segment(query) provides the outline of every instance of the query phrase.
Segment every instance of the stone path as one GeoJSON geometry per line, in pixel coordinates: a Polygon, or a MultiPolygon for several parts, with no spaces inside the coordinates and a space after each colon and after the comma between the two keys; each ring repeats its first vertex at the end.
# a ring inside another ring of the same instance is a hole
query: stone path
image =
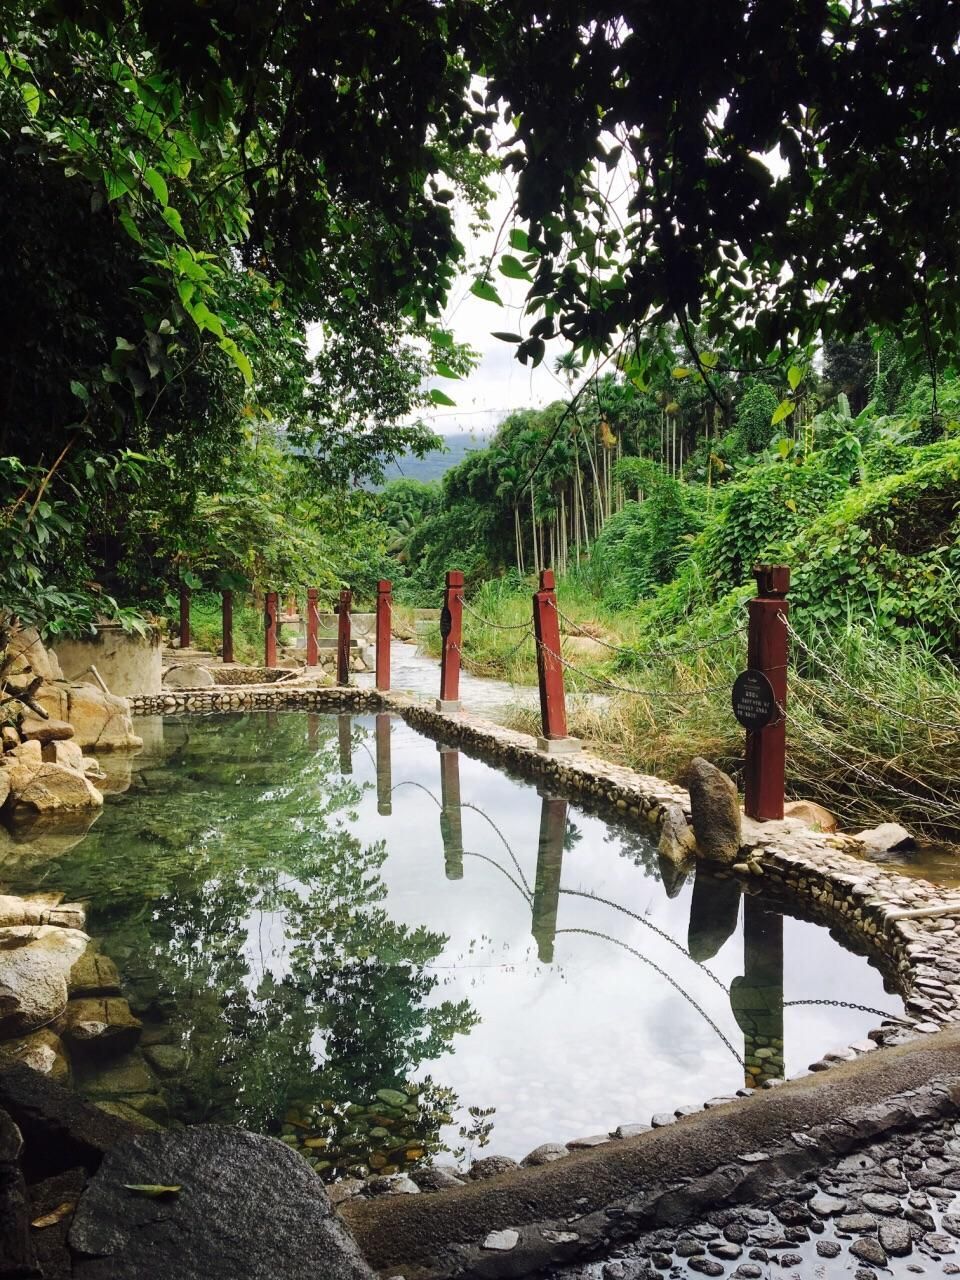
{"type": "Polygon", "coordinates": [[[565,1280],[647,1280],[707,1276],[746,1280],[832,1280],[841,1276],[862,1280],[874,1280],[879,1272],[897,1277],[960,1275],[960,1122],[929,1123],[910,1133],[900,1134],[836,1161],[807,1178],[778,1188],[776,1194],[750,1204],[708,1213],[703,1220],[683,1227],[654,1230],[600,1262],[549,1271],[550,1276],[565,1280]]]}

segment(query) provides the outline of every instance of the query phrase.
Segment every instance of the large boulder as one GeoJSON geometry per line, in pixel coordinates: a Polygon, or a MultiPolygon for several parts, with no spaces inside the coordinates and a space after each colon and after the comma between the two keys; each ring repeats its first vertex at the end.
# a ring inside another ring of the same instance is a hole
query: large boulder
{"type": "Polygon", "coordinates": [[[668,804],[665,808],[661,823],[658,850],[660,856],[675,864],[682,865],[694,855],[696,848],[696,839],[679,804],[668,804]]]}
{"type": "MultiPolygon", "coordinates": [[[[82,773],[89,773],[85,761],[93,758],[84,757],[82,749],[75,740],[54,740],[42,746],[42,758],[45,763],[55,763],[82,773]]],[[[72,726],[68,726],[73,734],[72,726]]]]}
{"type": "Polygon", "coordinates": [[[784,806],[784,817],[798,820],[811,829],[824,833],[834,833],[837,829],[837,819],[829,810],[813,801],[806,800],[788,801],[784,806]]]}
{"type": "Polygon", "coordinates": [[[15,1064],[26,1066],[52,1080],[67,1084],[70,1077],[70,1065],[60,1038],[51,1028],[43,1027],[25,1036],[0,1042],[0,1070],[15,1064]]]}
{"type": "Polygon", "coordinates": [[[83,929],[85,922],[85,910],[80,903],[62,903],[62,894],[39,894],[22,897],[11,895],[0,894],[0,927],[47,924],[61,927],[83,929]]]}
{"type": "Polygon", "coordinates": [[[38,741],[21,743],[0,758],[0,768],[6,783],[6,792],[5,799],[25,788],[43,766],[42,747],[38,741]]]}
{"type": "Polygon", "coordinates": [[[79,930],[45,925],[33,926],[23,925],[0,928],[0,1039],[23,1035],[51,1022],[62,1014],[67,1004],[69,973],[89,941],[87,935],[79,930]]]}
{"type": "Polygon", "coordinates": [[[73,1280],[238,1280],[318,1280],[374,1280],[374,1276],[310,1166],[283,1142],[226,1126],[198,1125],[185,1129],[141,1134],[110,1150],[80,1200],[68,1237],[74,1256],[73,1280]],[[180,1189],[159,1199],[129,1191],[130,1185],[168,1186],[180,1189]]]}
{"type": "Polygon", "coordinates": [[[741,842],[741,813],[736,785],[729,776],[701,757],[695,757],[691,763],[689,774],[689,789],[693,829],[699,854],[706,860],[728,865],[737,861],[741,842]]]}
{"type": "Polygon", "coordinates": [[[13,660],[8,668],[12,675],[24,672],[41,677],[46,681],[62,680],[63,674],[56,656],[45,648],[35,628],[22,628],[11,637],[6,648],[6,657],[13,660]]]}
{"type": "Polygon", "coordinates": [[[899,824],[892,822],[885,822],[872,829],[861,831],[854,838],[862,843],[868,852],[875,853],[887,853],[897,850],[911,848],[915,842],[909,831],[899,824]]]}
{"type": "Polygon", "coordinates": [[[23,787],[12,787],[8,801],[15,805],[26,806],[39,813],[58,811],[70,811],[102,807],[104,797],[90,782],[84,774],[60,764],[42,763],[40,768],[23,787]]]}
{"type": "Polygon", "coordinates": [[[163,686],[172,689],[194,689],[211,687],[216,683],[208,668],[199,665],[186,663],[181,665],[171,666],[163,675],[163,686]]]}
{"type": "Polygon", "coordinates": [[[143,1023],[131,1013],[128,1002],[120,997],[85,997],[69,1000],[66,1011],[66,1026],[64,1035],[74,1050],[89,1056],[110,1056],[133,1049],[140,1037],[143,1023]]]}
{"type": "Polygon", "coordinates": [[[134,733],[128,700],[106,692],[96,685],[58,681],[45,684],[38,690],[35,699],[52,717],[67,721],[74,727],[76,743],[82,748],[95,747],[99,750],[140,749],[143,740],[134,733]]]}
{"type": "Polygon", "coordinates": [[[33,715],[29,715],[24,717],[20,725],[20,737],[26,741],[39,741],[42,747],[52,742],[72,739],[74,735],[74,728],[67,722],[52,718],[44,719],[33,715]]]}

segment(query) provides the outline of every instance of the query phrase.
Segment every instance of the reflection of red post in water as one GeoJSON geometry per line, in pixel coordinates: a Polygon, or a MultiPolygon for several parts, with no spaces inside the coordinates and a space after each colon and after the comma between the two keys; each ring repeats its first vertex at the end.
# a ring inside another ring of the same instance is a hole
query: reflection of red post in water
{"type": "Polygon", "coordinates": [[[440,626],[442,640],[440,697],[437,706],[440,711],[459,711],[459,677],[461,665],[462,633],[462,598],[464,586],[463,572],[449,571],[446,575],[446,582],[440,626]]]}
{"type": "Polygon", "coordinates": [[[544,963],[551,963],[553,959],[565,835],[567,828],[567,800],[541,792],[541,814],[536,874],[532,910],[532,934],[537,943],[539,959],[544,963]]]}
{"type": "Polygon", "coordinates": [[[222,591],[222,663],[234,663],[233,640],[233,593],[230,589],[222,591]]]}
{"type": "Polygon", "coordinates": [[[337,685],[346,687],[349,683],[349,667],[351,636],[351,610],[352,592],[348,590],[341,590],[337,607],[338,621],[337,666],[337,685]]]}
{"type": "Polygon", "coordinates": [[[378,691],[385,692],[390,690],[390,658],[392,607],[392,583],[388,580],[380,580],[377,585],[376,626],[375,686],[378,691]]]}
{"type": "Polygon", "coordinates": [[[378,713],[375,720],[376,766],[378,813],[388,817],[392,812],[391,730],[391,716],[386,713],[378,713]]]}
{"type": "Polygon", "coordinates": [[[306,595],[307,599],[306,634],[306,666],[315,667],[318,663],[319,656],[318,639],[319,616],[318,611],[318,589],[308,587],[306,595]]]}
{"type": "Polygon", "coordinates": [[[445,874],[447,879],[456,880],[463,878],[463,846],[459,759],[459,751],[453,747],[438,744],[440,760],[441,799],[440,826],[444,852],[445,874]]]}
{"type": "Polygon", "coordinates": [[[179,592],[179,645],[182,650],[190,647],[190,589],[185,582],[181,581],[179,592]]]}
{"type": "Polygon", "coordinates": [[[783,997],[783,916],[767,909],[749,894],[744,897],[743,929],[744,975],[733,979],[730,990],[731,1007],[744,1038],[745,1085],[749,1088],[758,1087],[770,1079],[782,1079],[785,1073],[783,997]]]}
{"type": "Polygon", "coordinates": [[[274,668],[277,662],[278,596],[277,592],[267,592],[265,602],[265,667],[274,668]]]}
{"type": "Polygon", "coordinates": [[[775,722],[761,729],[747,731],[745,762],[745,812],[754,819],[779,819],[783,817],[785,770],[788,632],[787,626],[790,569],[781,565],[757,565],[754,570],[757,583],[757,595],[749,600],[748,667],[763,672],[772,686],[775,699],[782,712],[775,722]]]}
{"type": "Polygon", "coordinates": [[[338,722],[339,770],[342,775],[352,774],[352,723],[350,715],[339,715],[338,722]]]}
{"type": "Polygon", "coordinates": [[[318,735],[320,716],[315,712],[307,712],[307,728],[308,746],[316,748],[318,741],[318,735]]]}

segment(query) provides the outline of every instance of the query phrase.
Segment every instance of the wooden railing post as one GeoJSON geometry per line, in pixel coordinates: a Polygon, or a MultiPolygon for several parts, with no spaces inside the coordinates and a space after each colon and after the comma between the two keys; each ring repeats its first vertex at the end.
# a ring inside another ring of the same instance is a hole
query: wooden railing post
{"type": "Polygon", "coordinates": [[[350,678],[351,613],[352,592],[348,590],[341,590],[339,598],[339,602],[336,608],[338,619],[337,666],[337,685],[342,686],[348,686],[350,678]]]}
{"type": "Polygon", "coordinates": [[[277,660],[278,598],[278,592],[267,592],[265,599],[265,620],[264,665],[270,668],[276,667],[277,660]]]}
{"type": "Polygon", "coordinates": [[[191,596],[190,587],[181,580],[179,590],[179,645],[181,649],[189,649],[191,640],[190,631],[190,606],[191,596]]]}
{"type": "Polygon", "coordinates": [[[222,663],[234,663],[233,638],[233,593],[230,589],[222,591],[222,663]]]}
{"type": "Polygon", "coordinates": [[[464,857],[459,762],[459,752],[456,747],[438,744],[438,751],[440,755],[441,804],[440,815],[440,828],[444,854],[445,875],[448,880],[462,879],[464,874],[463,861],[464,857]]]}
{"type": "Polygon", "coordinates": [[[392,611],[392,583],[388,580],[379,580],[377,586],[376,619],[376,629],[375,686],[378,691],[387,692],[390,688],[390,658],[392,611]]]}
{"type": "Polygon", "coordinates": [[[580,741],[568,736],[563,669],[560,658],[561,644],[558,613],[556,608],[555,579],[553,570],[545,569],[540,572],[540,589],[533,595],[533,616],[536,644],[541,717],[543,733],[538,740],[538,749],[554,753],[564,753],[580,750],[580,741]]]}
{"type": "Polygon", "coordinates": [[[380,712],[375,717],[376,773],[378,815],[387,816],[392,815],[392,772],[391,749],[391,718],[388,713],[380,712]]]}
{"type": "Polygon", "coordinates": [[[459,677],[461,665],[462,630],[462,598],[464,586],[464,577],[461,571],[449,571],[446,575],[444,602],[441,612],[440,628],[442,641],[440,697],[436,704],[439,711],[452,712],[460,711],[459,690],[459,677]]]}
{"type": "Polygon", "coordinates": [[[754,819],[779,819],[783,817],[785,782],[786,722],[788,634],[787,618],[789,606],[786,598],[790,581],[790,567],[779,565],[757,565],[754,570],[757,583],[757,595],[748,601],[749,626],[748,637],[748,669],[762,675],[769,683],[769,689],[761,683],[760,700],[771,692],[774,709],[773,718],[763,727],[747,729],[745,765],[745,813],[754,819]]]}
{"type": "Polygon", "coordinates": [[[306,637],[306,666],[311,667],[317,666],[319,659],[318,632],[319,623],[318,604],[318,589],[309,587],[306,594],[307,598],[306,637]]]}

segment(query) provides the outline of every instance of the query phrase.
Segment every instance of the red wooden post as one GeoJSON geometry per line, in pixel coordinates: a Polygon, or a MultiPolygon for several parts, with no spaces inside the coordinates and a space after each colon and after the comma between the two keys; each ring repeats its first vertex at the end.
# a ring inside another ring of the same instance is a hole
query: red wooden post
{"type": "Polygon", "coordinates": [[[269,668],[275,667],[277,662],[277,642],[278,592],[267,592],[265,600],[265,666],[269,668]]]}
{"type": "Polygon", "coordinates": [[[318,602],[318,590],[314,588],[307,588],[306,648],[306,666],[311,667],[317,666],[319,658],[318,635],[319,618],[317,600],[318,602]]]}
{"type": "Polygon", "coordinates": [[[579,750],[579,740],[568,738],[563,670],[560,654],[561,641],[555,591],[555,578],[552,570],[546,569],[540,572],[540,589],[533,596],[534,631],[537,644],[537,662],[543,736],[537,740],[539,749],[551,752],[579,750]]]}
{"type": "Polygon", "coordinates": [[[391,719],[388,713],[378,713],[375,720],[376,772],[378,814],[388,816],[392,814],[392,773],[391,750],[391,719]]]}
{"type": "Polygon", "coordinates": [[[449,571],[446,575],[446,582],[440,626],[442,641],[440,697],[437,703],[437,710],[450,712],[459,710],[459,677],[461,665],[462,625],[462,598],[464,586],[464,577],[461,571],[449,571]]]}
{"type": "Polygon", "coordinates": [[[757,565],[754,570],[757,583],[757,596],[749,600],[748,667],[763,672],[771,684],[776,702],[782,713],[775,722],[761,729],[747,731],[745,765],[745,813],[754,819],[779,819],[783,817],[785,772],[788,630],[787,626],[790,567],[779,565],[757,565]]]}
{"type": "Polygon", "coordinates": [[[190,603],[191,595],[190,588],[181,580],[179,591],[179,645],[181,649],[188,649],[190,645],[190,603]]]}
{"type": "Polygon", "coordinates": [[[445,874],[448,880],[462,879],[464,874],[463,863],[464,853],[462,827],[462,815],[459,764],[459,751],[454,747],[438,744],[440,759],[441,798],[440,825],[444,854],[445,874]]]}
{"type": "Polygon", "coordinates": [[[233,590],[223,590],[222,595],[222,663],[234,663],[233,640],[233,590]]]}
{"type": "Polygon", "coordinates": [[[392,583],[388,580],[379,580],[377,586],[375,684],[376,690],[385,692],[390,690],[390,660],[392,601],[392,583]]]}
{"type": "Polygon", "coordinates": [[[352,591],[344,590],[340,592],[339,602],[337,606],[338,621],[337,668],[337,685],[342,686],[348,686],[350,674],[351,612],[352,591]]]}

